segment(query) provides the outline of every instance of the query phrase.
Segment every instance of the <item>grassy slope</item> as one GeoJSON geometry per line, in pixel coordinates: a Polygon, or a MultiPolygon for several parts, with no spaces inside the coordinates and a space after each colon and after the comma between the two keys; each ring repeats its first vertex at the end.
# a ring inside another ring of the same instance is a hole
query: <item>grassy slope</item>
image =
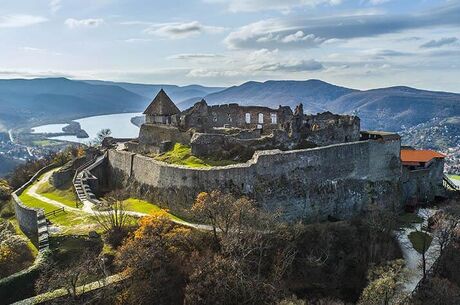
{"type": "Polygon", "coordinates": [[[192,155],[190,147],[182,144],[176,143],[171,151],[169,151],[158,156],[155,156],[154,159],[160,161],[172,164],[183,165],[195,168],[202,168],[216,166],[224,166],[234,164],[236,164],[236,162],[229,160],[222,160],[218,161],[207,159],[202,159],[192,155]]]}
{"type": "Polygon", "coordinates": [[[38,189],[37,192],[43,196],[52,200],[60,202],[70,207],[75,208],[76,206],[76,196],[71,184],[64,186],[63,189],[57,189],[48,182],[44,182],[38,189]]]}
{"type": "MultiPolygon", "coordinates": [[[[71,211],[65,211],[58,214],[54,216],[47,217],[52,223],[61,227],[62,229],[62,233],[76,234],[87,233],[88,231],[98,229],[99,227],[95,221],[89,216],[83,213],[79,213],[71,211]]],[[[21,201],[27,206],[35,208],[43,208],[46,214],[59,208],[55,206],[37,199],[27,194],[27,189],[20,197],[21,201]]]]}
{"type": "MultiPolygon", "coordinates": [[[[163,210],[158,206],[156,205],[143,200],[138,199],[134,198],[130,198],[124,201],[126,205],[126,210],[131,211],[149,214],[158,211],[163,210]]],[[[174,215],[173,215],[169,213],[168,214],[171,218],[172,219],[180,221],[184,221],[183,220],[174,215]]]]}
{"type": "Polygon", "coordinates": [[[460,180],[460,175],[449,175],[450,178],[456,180],[460,180]]]}

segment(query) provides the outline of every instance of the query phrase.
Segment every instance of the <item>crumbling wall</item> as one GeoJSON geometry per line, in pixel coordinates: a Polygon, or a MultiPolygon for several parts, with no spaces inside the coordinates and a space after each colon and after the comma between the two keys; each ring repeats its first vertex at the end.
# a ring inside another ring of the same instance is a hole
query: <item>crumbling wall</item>
{"type": "Polygon", "coordinates": [[[399,141],[389,143],[374,141],[362,141],[294,151],[259,151],[246,163],[221,167],[203,168],[193,168],[163,163],[141,155],[130,155],[125,152],[110,151],[108,161],[112,171],[123,175],[127,184],[132,183],[136,184],[140,192],[157,198],[158,202],[174,210],[184,210],[190,207],[199,192],[206,191],[219,190],[248,195],[269,210],[281,209],[286,218],[293,219],[325,218],[329,216],[340,218],[346,218],[357,214],[370,204],[377,204],[389,207],[400,207],[400,173],[395,168],[399,165],[395,162],[399,157],[399,141]]]}
{"type": "Polygon", "coordinates": [[[277,109],[272,109],[267,107],[255,106],[241,106],[237,104],[228,104],[208,106],[204,100],[197,103],[192,107],[180,114],[180,119],[179,126],[184,130],[191,128],[195,128],[201,132],[208,131],[215,127],[220,127],[227,126],[250,129],[255,128],[262,128],[266,130],[278,129],[281,126],[292,119],[292,112],[290,108],[281,106],[277,109]]]}
{"type": "Polygon", "coordinates": [[[440,159],[434,159],[431,164],[431,165],[423,169],[410,170],[403,166],[402,173],[402,182],[404,198],[407,200],[413,198],[421,202],[429,202],[434,200],[436,196],[443,195],[443,180],[444,160],[440,159]]]}
{"type": "Polygon", "coordinates": [[[195,133],[191,141],[192,154],[199,157],[211,157],[215,159],[240,160],[247,161],[252,157],[255,151],[262,150],[268,150],[277,149],[286,150],[298,148],[298,141],[289,137],[286,131],[279,130],[273,130],[271,134],[255,138],[243,138],[236,135],[217,134],[195,133]]]}
{"type": "Polygon", "coordinates": [[[320,146],[342,143],[359,141],[360,137],[360,119],[355,116],[341,115],[333,114],[329,112],[319,113],[316,115],[305,115],[304,131],[302,132],[306,133],[308,140],[315,143],[320,146]]]}
{"type": "Polygon", "coordinates": [[[163,142],[180,143],[186,145],[190,145],[191,135],[192,137],[192,132],[184,132],[180,131],[177,127],[167,125],[153,124],[143,124],[140,128],[139,139],[136,152],[151,152],[158,153],[163,142]]]}
{"type": "Polygon", "coordinates": [[[85,157],[80,157],[72,160],[65,164],[62,168],[57,171],[53,172],[52,176],[51,177],[50,182],[54,187],[59,188],[71,182],[75,173],[76,170],[85,163],[88,159],[85,157]]]}

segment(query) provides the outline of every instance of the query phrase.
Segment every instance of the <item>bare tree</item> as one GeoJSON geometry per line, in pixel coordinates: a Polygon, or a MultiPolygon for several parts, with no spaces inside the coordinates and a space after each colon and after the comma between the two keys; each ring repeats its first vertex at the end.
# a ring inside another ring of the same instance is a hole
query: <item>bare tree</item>
{"type": "Polygon", "coordinates": [[[93,216],[97,223],[100,224],[107,236],[108,241],[111,245],[116,247],[120,245],[122,240],[126,235],[126,228],[133,222],[133,218],[127,213],[124,201],[128,195],[123,191],[114,191],[105,197],[105,201],[100,211],[96,211],[93,216]]]}
{"type": "Polygon", "coordinates": [[[443,211],[436,214],[433,218],[434,222],[433,229],[433,233],[434,239],[437,244],[439,248],[439,255],[442,255],[445,249],[451,240],[460,233],[460,219],[454,215],[448,213],[448,212],[443,211]]]}
{"type": "MultiPolygon", "coordinates": [[[[427,263],[428,257],[427,253],[433,241],[433,237],[430,232],[429,226],[422,223],[419,229],[417,229],[409,234],[409,239],[413,247],[421,256],[420,266],[423,275],[422,280],[426,280],[427,270],[427,263]]],[[[428,220],[430,213],[427,211],[421,211],[423,218],[428,220]]]]}
{"type": "Polygon", "coordinates": [[[105,271],[102,260],[101,262],[94,253],[86,252],[78,259],[73,261],[67,266],[61,266],[55,263],[49,265],[42,271],[41,275],[34,285],[38,294],[44,292],[62,288],[66,290],[67,296],[71,299],[58,299],[53,303],[62,303],[67,304],[71,302],[79,303],[78,301],[82,295],[84,295],[87,290],[85,285],[97,278],[105,277],[108,275],[105,271]]]}

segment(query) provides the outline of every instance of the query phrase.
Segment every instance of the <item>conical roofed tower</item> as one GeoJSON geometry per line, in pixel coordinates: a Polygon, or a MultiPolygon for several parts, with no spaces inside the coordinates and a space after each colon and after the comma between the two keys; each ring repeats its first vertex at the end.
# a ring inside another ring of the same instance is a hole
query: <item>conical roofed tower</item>
{"type": "Polygon", "coordinates": [[[163,89],[161,89],[153,100],[144,112],[146,116],[146,123],[157,124],[171,124],[171,118],[172,116],[180,113],[180,111],[163,89]]]}

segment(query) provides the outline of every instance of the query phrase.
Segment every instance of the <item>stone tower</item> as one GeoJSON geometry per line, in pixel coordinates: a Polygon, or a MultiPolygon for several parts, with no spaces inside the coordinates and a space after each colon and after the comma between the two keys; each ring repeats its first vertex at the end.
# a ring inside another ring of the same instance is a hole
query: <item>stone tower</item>
{"type": "Polygon", "coordinates": [[[179,114],[180,111],[162,88],[144,112],[143,114],[146,115],[146,124],[171,124],[173,120],[172,121],[173,116],[179,114]]]}

